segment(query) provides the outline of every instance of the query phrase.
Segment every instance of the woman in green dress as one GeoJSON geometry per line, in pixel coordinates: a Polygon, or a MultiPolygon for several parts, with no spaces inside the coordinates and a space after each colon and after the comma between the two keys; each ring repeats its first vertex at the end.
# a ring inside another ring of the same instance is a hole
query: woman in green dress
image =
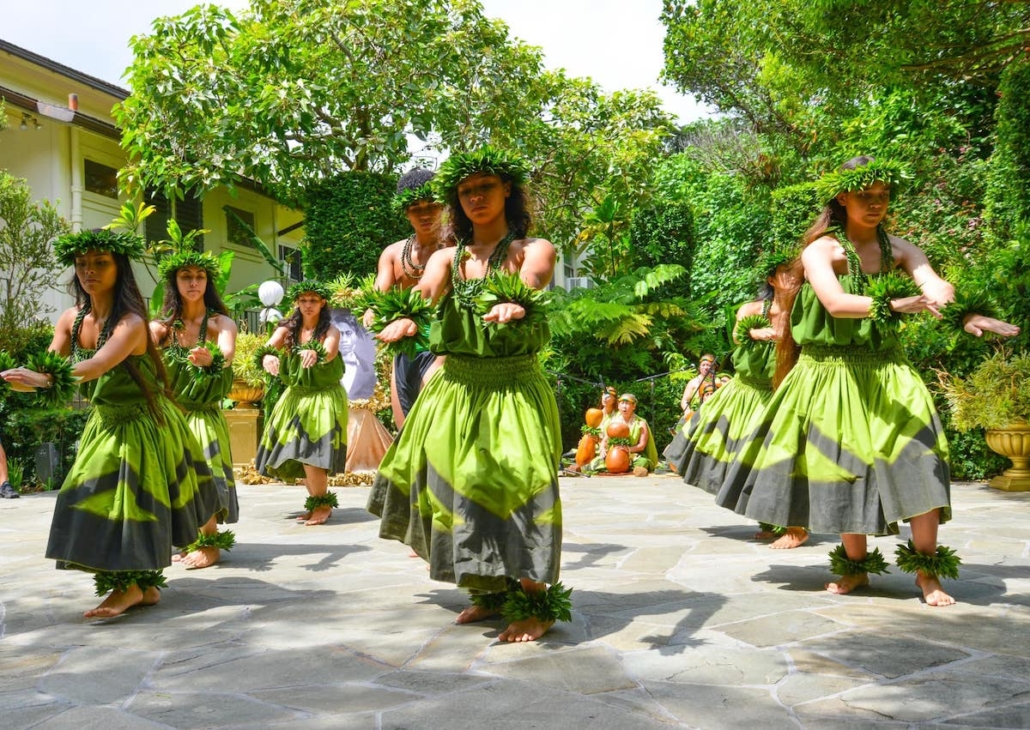
{"type": "Polygon", "coordinates": [[[222,411],[222,402],[232,387],[233,373],[230,365],[235,353],[237,329],[215,287],[215,281],[220,271],[218,259],[210,253],[189,251],[165,257],[158,267],[164,283],[163,319],[150,322],[151,335],[163,354],[171,390],[178,405],[185,410],[186,421],[202,448],[217,489],[219,500],[217,512],[201,527],[197,539],[177,558],[189,569],[205,568],[217,563],[223,550],[231,550],[235,541],[232,531],[219,533],[217,523],[236,523],[240,516],[234,476],[228,425],[222,411]]]}
{"type": "MultiPolygon", "coordinates": [[[[429,563],[430,577],[470,590],[473,603],[456,618],[461,625],[502,613],[508,624],[499,640],[512,642],[535,641],[557,620],[570,620],[568,592],[557,584],[562,533],[557,474],[561,455],[560,424],[556,401],[536,357],[550,337],[540,295],[552,277],[556,254],[550,241],[527,237],[530,220],[523,185],[528,176],[524,161],[490,147],[471,153],[453,155],[443,164],[435,179],[439,195],[448,205],[459,245],[433,254],[415,293],[439,305],[431,326],[430,350],[446,357],[442,369],[427,384],[409,414],[402,432],[384,457],[369,502],[369,510],[382,518],[380,536],[402,541],[429,563]]],[[[395,318],[378,334],[381,341],[394,342],[419,333],[419,322],[404,316],[395,318]]]]}
{"type": "Polygon", "coordinates": [[[143,241],[134,235],[97,230],[63,236],[54,244],[58,259],[75,267],[73,283],[77,304],[59,317],[48,353],[24,367],[2,373],[5,379],[20,390],[40,389],[60,402],[77,380],[92,406],[74,462],[57,497],[46,555],[62,568],[76,568],[94,572],[98,595],[108,595],[96,608],[85,613],[88,618],[114,617],[135,605],[153,605],[160,600],[158,588],[164,585],[162,569],[170,564],[173,545],[188,545],[217,507],[217,495],[199,445],[190,432],[181,413],[166,396],[165,373],[160,356],[149,335],[145,306],[132,272],[130,258],[142,258],[143,241]]]}
{"type": "Polygon", "coordinates": [[[939,582],[941,577],[957,577],[958,560],[952,550],[937,544],[938,525],[951,517],[947,442],[930,394],[902,351],[897,334],[900,315],[931,312],[977,336],[985,330],[1011,337],[1019,328],[984,315],[972,300],[957,296],[952,286],[937,275],[920,249],[906,240],[887,234],[883,227],[891,192],[903,177],[897,164],[859,156],[822,180],[819,186],[826,208],[805,235],[801,257],[805,280],[791,310],[791,326],[778,344],[777,386],[756,438],[729,470],[716,502],[756,520],[781,525],[802,525],[814,532],[838,532],[843,542],[831,554],[831,570],[842,577],[825,585],[830,593],[845,594],[869,583],[869,573],[885,572],[886,563],[879,551],[867,552],[867,535],[897,534],[900,521],[910,523],[912,539],[897,549],[899,569],[913,573],[927,605],[944,606],[955,603],[939,582]]]}
{"type": "Polygon", "coordinates": [[[338,504],[334,493],[328,492],[328,474],[344,473],[346,462],[348,405],[346,392],[341,385],[345,365],[339,355],[340,333],[330,320],[329,299],[331,295],[327,287],[317,281],[305,281],[290,287],[289,296],[296,306],[292,315],[281,322],[267,343],[256,355],[257,362],[271,375],[280,377],[286,388],[276,404],[264,429],[256,459],[256,467],[261,474],[288,479],[303,479],[309,496],[305,503],[305,513],[298,519],[308,526],[324,524],[338,504]]]}
{"type": "MultiPolygon", "coordinates": [[[[670,465],[688,483],[716,495],[720,491],[728,468],[752,438],[763,417],[764,408],[772,396],[772,379],[776,365],[775,343],[788,326],[790,303],[798,282],[800,263],[790,254],[776,253],[762,257],[759,262],[762,286],[758,299],[740,306],[736,314],[732,336],[737,345],[732,354],[735,376],[719,389],[678,428],[664,454],[670,465]]],[[[763,523],[756,539],[778,536],[771,549],[787,549],[796,547],[807,541],[808,533],[803,527],[781,528],[763,523]]]]}

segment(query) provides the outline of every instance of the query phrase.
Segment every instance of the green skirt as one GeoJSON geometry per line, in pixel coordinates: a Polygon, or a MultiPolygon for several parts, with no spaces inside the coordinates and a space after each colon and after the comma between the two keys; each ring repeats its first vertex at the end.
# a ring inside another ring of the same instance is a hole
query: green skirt
{"type": "Polygon", "coordinates": [[[345,473],[348,410],[345,392],[340,385],[323,387],[303,386],[289,386],[276,403],[262,436],[255,462],[259,473],[279,478],[292,479],[304,478],[304,464],[327,470],[329,474],[345,473]]]}
{"type": "Polygon", "coordinates": [[[430,380],[412,408],[400,435],[383,458],[369,501],[368,510],[382,519],[380,537],[402,541],[429,562],[431,578],[474,590],[488,592],[506,590],[509,576],[553,584],[558,579],[562,534],[561,511],[557,477],[561,452],[559,413],[554,396],[534,355],[503,358],[478,358],[449,355],[442,370],[430,380]]]}
{"type": "Polygon", "coordinates": [[[941,522],[951,519],[948,449],[942,425],[927,388],[900,350],[872,351],[864,348],[805,346],[797,364],[771,399],[755,437],[728,471],[716,503],[756,520],[777,525],[804,526],[814,533],[897,534],[899,522],[941,508],[941,522]]]}
{"type": "Polygon", "coordinates": [[[687,484],[697,486],[712,494],[719,493],[728,469],[742,454],[747,445],[754,439],[757,427],[761,424],[766,404],[773,397],[768,381],[737,377],[721,388],[693,414],[691,418],[678,429],[673,441],[666,449],[665,456],[687,484]]]}
{"type": "Polygon", "coordinates": [[[196,540],[198,528],[219,510],[217,493],[199,444],[188,429],[182,413],[169,401],[159,396],[156,402],[163,422],[159,424],[144,403],[122,407],[95,405],[81,437],[78,453],[57,497],[46,555],[61,567],[106,571],[160,570],[170,564],[173,545],[182,547],[196,540]]]}
{"type": "Polygon", "coordinates": [[[185,416],[188,427],[201,446],[205,459],[214,481],[218,497],[218,509],[217,518],[220,523],[236,523],[239,519],[239,508],[230,449],[230,436],[227,422],[218,404],[212,406],[187,410],[185,416]]]}

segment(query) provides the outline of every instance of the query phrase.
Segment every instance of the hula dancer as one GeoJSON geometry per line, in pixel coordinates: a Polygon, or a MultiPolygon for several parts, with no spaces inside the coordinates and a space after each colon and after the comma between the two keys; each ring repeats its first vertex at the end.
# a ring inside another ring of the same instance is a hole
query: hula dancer
{"type": "MultiPolygon", "coordinates": [[[[404,174],[398,182],[394,206],[406,216],[414,231],[412,235],[387,247],[380,256],[374,287],[377,291],[386,292],[395,286],[404,291],[415,287],[420,281],[430,258],[434,252],[449,245],[441,238],[441,219],[443,207],[435,198],[431,185],[434,172],[421,168],[416,168],[404,174]]],[[[421,351],[413,357],[406,353],[399,353],[395,356],[391,373],[391,402],[395,425],[400,428],[424,384],[438,367],[437,357],[428,351],[421,351]]],[[[364,324],[367,329],[372,326],[374,315],[371,309],[365,312],[364,324]]]]}
{"type": "Polygon", "coordinates": [[[712,384],[713,391],[716,387],[716,379],[715,372],[716,368],[715,355],[707,353],[702,355],[699,361],[698,375],[688,381],[683,392],[680,405],[684,415],[684,422],[701,407],[701,385],[707,381],[712,384]]]}
{"type": "MultiPolygon", "coordinates": [[[[384,457],[369,502],[369,510],[382,518],[380,536],[405,542],[429,563],[430,577],[471,590],[473,603],[456,618],[457,623],[470,623],[501,613],[508,623],[499,640],[517,642],[538,640],[556,620],[571,620],[569,592],[558,583],[562,531],[557,477],[561,453],[560,426],[556,400],[536,357],[549,338],[541,291],[552,277],[556,254],[550,241],[526,237],[530,221],[523,186],[528,176],[525,162],[488,146],[476,152],[452,155],[442,166],[435,182],[439,196],[447,201],[459,246],[435,253],[416,291],[438,305],[430,334],[431,351],[446,356],[441,372],[429,381],[411,411],[403,432],[384,457]]],[[[399,317],[386,326],[378,336],[387,343],[418,335],[418,318],[399,317]]],[[[412,304],[413,313],[425,308],[412,304]]]]}
{"type": "Polygon", "coordinates": [[[309,495],[305,503],[305,513],[298,519],[308,526],[325,524],[337,502],[335,494],[328,492],[328,474],[345,472],[348,409],[346,392],[341,385],[344,365],[339,355],[340,333],[331,323],[328,303],[329,289],[317,281],[305,281],[291,287],[288,293],[296,308],[290,317],[282,321],[267,343],[255,356],[260,365],[272,375],[280,377],[287,387],[276,404],[264,429],[256,459],[256,467],[261,474],[290,479],[303,478],[309,495]]]}
{"type": "Polygon", "coordinates": [[[240,515],[234,477],[228,425],[220,405],[232,387],[233,373],[230,365],[235,353],[237,329],[214,285],[220,270],[219,262],[212,254],[189,251],[169,256],[161,261],[159,270],[164,283],[163,320],[150,322],[151,336],[162,351],[174,399],[185,411],[187,424],[201,446],[218,492],[218,509],[201,528],[195,541],[186,547],[183,555],[174,557],[189,569],[207,568],[219,561],[222,549],[231,550],[235,541],[232,531],[219,533],[217,523],[236,523],[240,515]]]}
{"type": "Polygon", "coordinates": [[[927,605],[947,606],[955,600],[941,588],[940,577],[957,578],[959,561],[952,550],[937,544],[938,525],[951,517],[947,442],[930,394],[902,351],[896,330],[902,314],[928,312],[976,336],[988,331],[1011,337],[1019,328],[984,315],[984,303],[956,296],[953,287],[934,272],[922,250],[907,241],[887,234],[882,225],[892,191],[903,177],[897,164],[858,156],[820,182],[824,210],[803,238],[802,260],[805,281],[792,308],[791,325],[778,344],[778,363],[774,384],[782,380],[766,410],[758,435],[730,470],[716,502],[754,519],[779,525],[802,525],[814,532],[841,532],[843,544],[831,552],[831,570],[842,577],[825,585],[831,593],[845,594],[869,583],[869,573],[885,572],[886,563],[879,551],[867,552],[867,535],[897,534],[899,521],[909,521],[913,539],[898,548],[898,567],[914,574],[927,605]]]}
{"type": "MultiPolygon", "coordinates": [[[[790,255],[781,253],[766,255],[759,263],[762,285],[758,299],[741,306],[736,313],[733,336],[737,346],[731,356],[736,376],[721,387],[677,429],[673,440],[663,453],[672,467],[689,484],[699,487],[712,494],[718,494],[729,467],[748,443],[762,420],[764,407],[772,397],[772,379],[776,366],[775,343],[789,325],[790,303],[798,284],[799,262],[790,255]]],[[[755,539],[779,538],[769,546],[774,549],[796,548],[809,538],[804,527],[779,527],[763,524],[755,539]]]]}
{"type": "Polygon", "coordinates": [[[148,331],[146,310],[129,262],[143,255],[143,242],[136,235],[99,230],[61,236],[54,245],[58,259],[76,269],[73,283],[77,304],[59,317],[48,353],[30,361],[29,367],[5,371],[2,376],[18,390],[40,390],[40,396],[61,403],[69,397],[77,379],[93,407],[81,438],[76,458],[57,497],[46,555],[61,567],[94,571],[98,595],[109,594],[100,605],[84,614],[88,618],[113,617],[136,605],[153,605],[161,599],[158,589],[166,584],[161,570],[169,565],[173,545],[187,545],[195,539],[198,529],[217,510],[217,495],[199,444],[189,431],[181,413],[165,396],[165,370],[148,331]]]}

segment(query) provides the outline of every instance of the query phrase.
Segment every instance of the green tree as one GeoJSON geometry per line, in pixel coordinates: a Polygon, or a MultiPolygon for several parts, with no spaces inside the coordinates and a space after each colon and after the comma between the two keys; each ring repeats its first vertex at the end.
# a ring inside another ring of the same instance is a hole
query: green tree
{"type": "Polygon", "coordinates": [[[57,286],[57,276],[64,267],[55,260],[51,244],[53,239],[69,230],[69,226],[48,200],[33,202],[31,190],[26,181],[0,170],[0,268],[0,342],[4,343],[4,349],[17,349],[27,326],[41,315],[54,311],[43,303],[42,294],[48,289],[57,286]]]}
{"type": "Polygon", "coordinates": [[[505,24],[485,18],[477,0],[369,0],[360,3],[331,0],[253,0],[250,9],[238,15],[213,5],[198,6],[179,16],[157,19],[150,34],[133,38],[134,61],[126,75],[134,93],[115,110],[130,160],[122,179],[174,193],[234,184],[240,174],[263,183],[285,202],[297,202],[307,186],[344,170],[392,172],[410,157],[407,134],[414,133],[444,146],[457,139],[477,141],[533,112],[541,66],[540,50],[510,39],[505,24]]]}

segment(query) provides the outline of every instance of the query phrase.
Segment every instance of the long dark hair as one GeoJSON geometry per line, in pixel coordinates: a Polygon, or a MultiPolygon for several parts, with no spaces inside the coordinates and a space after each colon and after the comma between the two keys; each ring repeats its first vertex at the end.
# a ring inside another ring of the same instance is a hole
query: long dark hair
{"type": "MultiPolygon", "coordinates": [[[[302,326],[303,317],[299,307],[295,307],[291,315],[279,323],[279,327],[285,328],[287,332],[284,345],[287,352],[291,352],[298,339],[299,333],[302,326]]],[[[320,342],[327,332],[331,322],[329,303],[325,299],[319,313],[319,317],[312,338],[312,339],[320,342]]]]}
{"type": "MultiPolygon", "coordinates": [[[[161,311],[165,324],[170,326],[172,322],[181,317],[183,305],[182,299],[177,286],[177,275],[180,268],[172,271],[166,279],[161,311]]],[[[226,316],[230,316],[229,311],[218,293],[210,274],[207,270],[203,269],[206,275],[206,287],[204,293],[204,304],[207,311],[213,311],[226,316]]],[[[201,333],[202,338],[206,333],[201,333]]]]}
{"type": "MultiPolygon", "coordinates": [[[[845,230],[847,222],[846,208],[834,197],[829,200],[803,235],[801,241],[801,252],[815,241],[834,230],[845,230]]],[[[789,323],[776,345],[777,366],[773,378],[773,388],[777,388],[797,362],[800,354],[800,347],[793,338],[789,323]]],[[[791,288],[785,300],[786,311],[792,311],[795,300],[804,282],[804,274],[799,252],[795,265],[798,269],[795,286],[791,288]]],[[[875,158],[868,156],[857,156],[840,165],[840,170],[853,170],[873,162],[875,158]]]]}
{"type": "MultiPolygon", "coordinates": [[[[114,288],[114,298],[111,312],[108,318],[112,329],[127,315],[134,314],[142,319],[147,330],[146,343],[146,354],[154,365],[161,393],[168,395],[167,384],[167,376],[161,356],[149,332],[149,318],[146,306],[135,278],[130,261],[124,254],[105,252],[112,256],[118,272],[114,288]]],[[[144,382],[137,367],[129,357],[122,361],[133,380],[144,394],[150,411],[159,422],[164,422],[156,403],[157,393],[153,392],[144,382]]],[[[75,298],[77,306],[88,310],[92,307],[90,297],[82,287],[77,274],[73,274],[69,289],[75,298]]]]}
{"type": "MultiPolygon", "coordinates": [[[[501,182],[510,183],[511,191],[505,202],[505,216],[510,231],[514,233],[517,239],[521,239],[527,236],[532,223],[532,218],[529,208],[528,198],[525,188],[506,175],[500,175],[501,182]]],[[[471,239],[473,228],[472,222],[465,213],[460,203],[456,186],[447,193],[447,202],[453,238],[459,241],[471,239]]]]}

